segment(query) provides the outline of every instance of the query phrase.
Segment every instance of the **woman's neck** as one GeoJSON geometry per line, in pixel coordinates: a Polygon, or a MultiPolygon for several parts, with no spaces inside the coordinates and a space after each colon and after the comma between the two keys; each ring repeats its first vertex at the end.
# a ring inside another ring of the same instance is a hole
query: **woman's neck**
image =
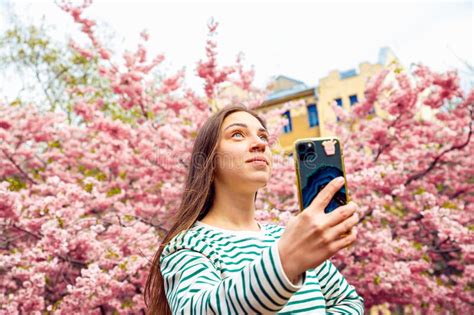
{"type": "Polygon", "coordinates": [[[229,190],[222,186],[218,188],[216,187],[214,202],[206,216],[200,221],[207,224],[219,227],[224,229],[239,230],[252,230],[259,231],[260,229],[255,219],[255,193],[241,193],[229,190]]]}

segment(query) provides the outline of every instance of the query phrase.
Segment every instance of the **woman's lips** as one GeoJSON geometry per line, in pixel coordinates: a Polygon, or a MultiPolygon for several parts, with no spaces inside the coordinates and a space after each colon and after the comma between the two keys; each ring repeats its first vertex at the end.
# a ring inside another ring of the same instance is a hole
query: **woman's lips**
{"type": "Polygon", "coordinates": [[[256,166],[267,166],[267,162],[262,160],[253,160],[246,163],[249,163],[256,166]]]}
{"type": "Polygon", "coordinates": [[[264,157],[255,157],[246,161],[246,163],[249,163],[255,166],[267,166],[269,164],[266,158],[264,157]]]}

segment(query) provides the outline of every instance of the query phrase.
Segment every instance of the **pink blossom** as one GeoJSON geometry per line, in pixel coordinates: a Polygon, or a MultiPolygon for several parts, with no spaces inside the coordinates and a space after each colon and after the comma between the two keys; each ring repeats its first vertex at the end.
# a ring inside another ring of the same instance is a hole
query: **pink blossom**
{"type": "Polygon", "coordinates": [[[99,51],[100,55],[102,59],[106,60],[110,59],[111,55],[109,51],[108,51],[103,48],[102,47],[99,51]]]}
{"type": "Polygon", "coordinates": [[[0,128],[7,130],[10,129],[11,126],[12,125],[7,122],[2,120],[1,120],[0,121],[0,128]]]}

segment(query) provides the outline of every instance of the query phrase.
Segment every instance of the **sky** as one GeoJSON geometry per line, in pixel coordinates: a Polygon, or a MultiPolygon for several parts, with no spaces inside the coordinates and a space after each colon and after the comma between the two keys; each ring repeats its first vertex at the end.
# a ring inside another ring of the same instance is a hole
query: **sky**
{"type": "MultiPolygon", "coordinates": [[[[360,62],[376,63],[380,47],[389,46],[405,67],[420,62],[438,71],[458,68],[465,88],[474,85],[474,74],[469,74],[461,59],[474,65],[474,14],[473,1],[290,1],[207,1],[116,1],[96,0],[84,15],[97,20],[103,33],[113,38],[110,43],[114,49],[135,49],[141,31],[146,29],[150,35],[148,46],[150,53],[164,53],[167,58],[161,69],[165,72],[186,68],[186,84],[199,90],[203,82],[193,74],[198,60],[205,57],[205,43],[207,32],[207,23],[212,16],[219,24],[217,39],[218,43],[218,60],[221,65],[232,64],[239,52],[244,52],[246,66],[254,66],[256,73],[255,84],[263,88],[273,76],[284,75],[300,80],[311,86],[317,86],[319,80],[333,70],[343,71],[358,67],[360,62]]],[[[78,33],[78,28],[69,16],[61,11],[53,1],[0,0],[0,31],[8,28],[11,9],[23,20],[38,22],[43,16],[47,24],[53,25],[55,37],[66,40],[69,35],[78,33]]]]}

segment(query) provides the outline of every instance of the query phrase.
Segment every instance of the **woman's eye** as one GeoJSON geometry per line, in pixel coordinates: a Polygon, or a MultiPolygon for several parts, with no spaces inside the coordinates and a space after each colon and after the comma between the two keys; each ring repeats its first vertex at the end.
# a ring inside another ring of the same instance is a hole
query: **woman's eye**
{"type": "Polygon", "coordinates": [[[233,138],[235,135],[239,135],[243,136],[243,134],[241,132],[237,132],[233,134],[232,135],[233,138]]]}
{"type": "Polygon", "coordinates": [[[263,135],[259,137],[261,137],[261,138],[268,142],[269,141],[268,136],[264,135],[263,135]]]}

